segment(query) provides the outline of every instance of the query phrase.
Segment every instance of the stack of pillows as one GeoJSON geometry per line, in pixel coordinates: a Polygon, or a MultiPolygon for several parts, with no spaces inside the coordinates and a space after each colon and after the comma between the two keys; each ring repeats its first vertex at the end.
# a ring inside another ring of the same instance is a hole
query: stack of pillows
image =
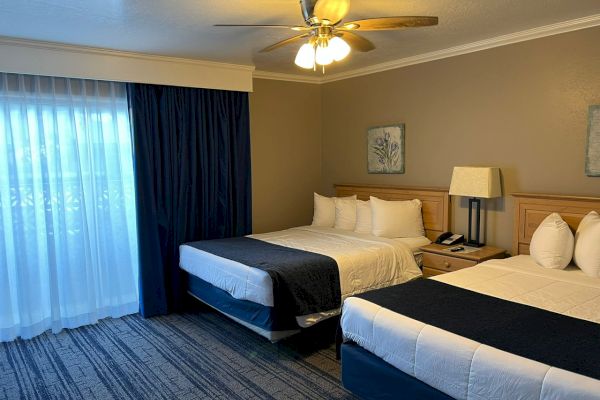
{"type": "Polygon", "coordinates": [[[357,200],[356,195],[348,197],[324,197],[314,192],[314,214],[312,226],[327,227],[367,234],[388,238],[400,238],[424,236],[425,232],[421,212],[421,201],[417,199],[405,201],[387,201],[371,196],[369,201],[357,200]]]}
{"type": "Polygon", "coordinates": [[[595,211],[591,211],[582,219],[574,236],[566,222],[556,213],[550,214],[539,226],[533,234],[530,244],[530,254],[537,264],[547,268],[564,269],[570,264],[571,260],[586,274],[593,277],[600,278],[600,215],[595,211]]]}

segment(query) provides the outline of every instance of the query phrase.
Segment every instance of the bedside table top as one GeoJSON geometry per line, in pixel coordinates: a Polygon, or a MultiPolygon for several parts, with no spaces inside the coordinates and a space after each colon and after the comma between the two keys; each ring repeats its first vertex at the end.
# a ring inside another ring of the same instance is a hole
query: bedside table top
{"type": "Polygon", "coordinates": [[[467,253],[459,252],[451,252],[444,249],[459,246],[459,245],[446,246],[439,244],[431,243],[431,244],[420,247],[420,250],[427,252],[445,256],[458,258],[480,262],[495,258],[499,258],[506,253],[505,249],[489,246],[484,246],[475,251],[467,253]]]}

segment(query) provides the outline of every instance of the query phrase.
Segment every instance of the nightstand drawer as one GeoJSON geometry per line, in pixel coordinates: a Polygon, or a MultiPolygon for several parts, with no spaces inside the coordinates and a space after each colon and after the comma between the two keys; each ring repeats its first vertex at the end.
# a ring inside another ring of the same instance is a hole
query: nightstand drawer
{"type": "Polygon", "coordinates": [[[478,263],[475,261],[461,259],[453,257],[434,254],[425,252],[423,255],[423,266],[434,269],[447,272],[456,271],[465,268],[474,266],[478,263]]]}
{"type": "Polygon", "coordinates": [[[423,267],[423,271],[422,269],[424,279],[425,278],[427,278],[435,276],[444,274],[449,271],[445,271],[434,269],[432,269],[427,267],[423,267]]]}

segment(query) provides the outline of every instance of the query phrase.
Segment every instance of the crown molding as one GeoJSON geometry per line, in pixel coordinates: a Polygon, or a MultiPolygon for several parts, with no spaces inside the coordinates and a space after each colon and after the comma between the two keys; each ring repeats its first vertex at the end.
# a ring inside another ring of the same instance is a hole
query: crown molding
{"type": "Polygon", "coordinates": [[[453,47],[437,51],[431,52],[357,69],[351,71],[334,74],[325,77],[320,83],[326,83],[385,71],[437,60],[471,53],[502,46],[545,37],[593,27],[600,25],[600,14],[562,22],[530,29],[453,47]]]}
{"type": "MultiPolygon", "coordinates": [[[[274,73],[260,70],[260,78],[284,80],[322,84],[376,73],[442,59],[466,54],[545,37],[593,27],[600,26],[600,13],[589,16],[516,32],[466,44],[395,60],[352,70],[319,77],[308,77],[300,75],[274,73]]],[[[256,70],[253,77],[257,77],[257,71],[256,70]]]]}
{"type": "Polygon", "coordinates": [[[262,70],[255,70],[253,74],[253,79],[263,79],[284,81],[304,83],[319,84],[323,83],[323,78],[321,77],[309,76],[297,74],[292,74],[271,72],[262,70]]]}
{"type": "Polygon", "coordinates": [[[82,46],[0,37],[0,48],[5,53],[0,61],[0,70],[11,72],[50,74],[77,77],[136,81],[133,69],[141,67],[146,77],[140,80],[147,83],[166,83],[237,90],[252,91],[252,84],[246,81],[245,75],[250,74],[253,79],[266,79],[315,84],[322,84],[371,74],[484,50],[573,31],[600,26],[600,13],[585,17],[530,29],[436,51],[421,54],[374,65],[324,76],[314,76],[272,72],[256,69],[252,66],[176,57],[163,56],[82,46]],[[58,62],[58,58],[64,56],[76,57],[78,61],[83,57],[88,61],[85,66],[98,70],[97,63],[121,67],[122,73],[105,70],[89,73],[82,68],[66,67],[58,62]],[[150,67],[161,69],[169,65],[183,74],[200,76],[210,71],[217,72],[218,78],[206,83],[197,78],[166,77],[166,70],[155,81],[150,67]],[[227,72],[237,74],[234,78],[237,89],[228,83],[227,72]],[[48,55],[54,62],[49,68],[39,60],[48,55]],[[28,62],[18,63],[18,57],[8,57],[9,53],[13,56],[25,56],[28,62]],[[32,64],[32,59],[39,62],[32,64]]]}

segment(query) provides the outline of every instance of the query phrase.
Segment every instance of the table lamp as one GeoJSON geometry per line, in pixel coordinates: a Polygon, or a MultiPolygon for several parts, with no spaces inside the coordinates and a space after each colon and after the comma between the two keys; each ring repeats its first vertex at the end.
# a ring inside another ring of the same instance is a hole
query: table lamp
{"type": "Polygon", "coordinates": [[[469,197],[469,220],[467,245],[478,247],[485,246],[480,240],[481,198],[494,198],[502,196],[502,192],[500,178],[500,169],[496,167],[454,167],[449,193],[451,195],[469,197]],[[475,238],[473,238],[473,217],[474,207],[476,208],[475,215],[475,238]]]}

